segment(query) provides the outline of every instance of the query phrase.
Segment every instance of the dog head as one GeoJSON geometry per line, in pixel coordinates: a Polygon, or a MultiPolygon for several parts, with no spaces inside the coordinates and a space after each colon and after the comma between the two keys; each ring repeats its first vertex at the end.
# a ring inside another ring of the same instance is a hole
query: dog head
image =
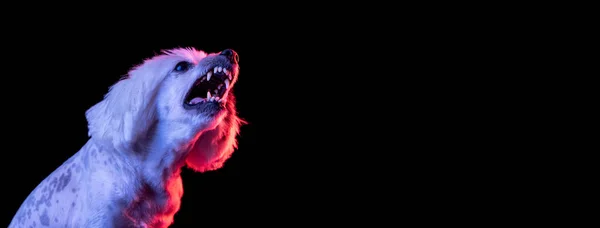
{"type": "Polygon", "coordinates": [[[187,148],[186,164],[197,172],[218,169],[237,147],[235,138],[243,121],[237,117],[232,89],[238,78],[239,70],[238,62],[239,58],[235,51],[228,49],[218,53],[207,53],[190,48],[185,50],[181,48],[165,51],[160,55],[146,60],[141,64],[135,67],[122,79],[111,87],[103,100],[89,109],[86,114],[90,136],[112,144],[116,149],[124,151],[140,151],[148,148],[153,141],[160,140],[162,145],[171,145],[172,149],[187,148]]]}

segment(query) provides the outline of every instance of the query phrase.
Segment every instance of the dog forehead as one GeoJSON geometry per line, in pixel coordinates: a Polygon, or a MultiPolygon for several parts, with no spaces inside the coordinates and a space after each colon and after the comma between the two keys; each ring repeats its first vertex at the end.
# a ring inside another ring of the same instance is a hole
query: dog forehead
{"type": "Polygon", "coordinates": [[[194,48],[174,48],[176,49],[172,49],[164,51],[165,54],[172,57],[176,57],[184,59],[195,64],[199,62],[208,55],[207,53],[201,50],[198,50],[194,48]]]}

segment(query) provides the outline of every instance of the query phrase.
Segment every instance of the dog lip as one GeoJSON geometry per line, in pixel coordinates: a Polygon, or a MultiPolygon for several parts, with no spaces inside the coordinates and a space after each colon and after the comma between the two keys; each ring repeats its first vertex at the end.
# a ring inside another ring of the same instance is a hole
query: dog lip
{"type": "Polygon", "coordinates": [[[216,106],[214,107],[220,109],[225,107],[225,103],[213,102],[203,102],[195,104],[189,104],[185,102],[184,101],[183,108],[187,110],[198,110],[204,107],[211,106],[216,106]]]}

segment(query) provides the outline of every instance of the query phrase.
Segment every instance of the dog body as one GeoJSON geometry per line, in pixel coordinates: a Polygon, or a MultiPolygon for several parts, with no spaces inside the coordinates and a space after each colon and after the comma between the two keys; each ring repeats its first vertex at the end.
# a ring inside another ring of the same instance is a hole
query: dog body
{"type": "Polygon", "coordinates": [[[167,227],[172,224],[174,215],[179,209],[183,191],[180,170],[185,165],[194,170],[204,172],[220,168],[237,147],[236,138],[244,121],[237,117],[232,89],[237,79],[239,70],[237,53],[231,50],[208,54],[194,49],[173,49],[147,60],[130,71],[127,77],[113,85],[104,99],[86,112],[90,139],[78,152],[65,162],[35,188],[18,210],[8,227],[167,227]]]}

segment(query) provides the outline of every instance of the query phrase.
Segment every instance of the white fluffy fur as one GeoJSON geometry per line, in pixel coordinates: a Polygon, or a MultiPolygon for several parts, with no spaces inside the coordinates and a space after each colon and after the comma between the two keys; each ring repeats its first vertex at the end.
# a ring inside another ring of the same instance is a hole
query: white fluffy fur
{"type": "MultiPolygon", "coordinates": [[[[129,76],[120,81],[111,87],[109,92],[102,101],[91,108],[85,113],[89,124],[89,136],[100,139],[110,140],[115,147],[121,150],[128,151],[135,150],[134,144],[139,142],[138,138],[146,136],[148,128],[156,121],[173,125],[168,130],[168,139],[174,143],[181,143],[181,141],[188,141],[194,143],[193,137],[199,137],[193,149],[201,153],[191,153],[187,160],[187,165],[197,171],[205,171],[220,168],[237,146],[236,136],[243,121],[237,117],[233,94],[229,94],[226,112],[212,119],[206,117],[202,115],[192,115],[180,105],[189,87],[197,78],[198,74],[202,69],[196,67],[183,77],[167,77],[175,64],[181,61],[189,61],[196,64],[206,57],[206,53],[192,49],[176,49],[167,51],[162,55],[147,60],[141,65],[129,72],[129,76]]],[[[236,76],[231,85],[238,81],[236,76]]],[[[233,74],[239,73],[237,67],[233,74]]]]}
{"type": "MultiPolygon", "coordinates": [[[[127,75],[110,88],[104,99],[89,109],[86,113],[91,138],[85,146],[38,185],[19,209],[9,227],[28,227],[36,224],[53,227],[166,227],[172,223],[173,216],[179,209],[180,199],[183,192],[179,171],[184,164],[197,171],[203,172],[220,168],[237,147],[236,137],[243,122],[236,114],[234,94],[229,90],[223,109],[197,110],[186,110],[183,106],[184,98],[194,82],[215,63],[222,62],[224,57],[215,53],[209,54],[193,49],[174,49],[144,61],[141,65],[134,67],[127,75]],[[181,60],[193,63],[193,67],[184,72],[172,71],[181,60]]],[[[236,63],[231,65],[233,77],[230,90],[237,81],[239,68],[236,63]]]]}

